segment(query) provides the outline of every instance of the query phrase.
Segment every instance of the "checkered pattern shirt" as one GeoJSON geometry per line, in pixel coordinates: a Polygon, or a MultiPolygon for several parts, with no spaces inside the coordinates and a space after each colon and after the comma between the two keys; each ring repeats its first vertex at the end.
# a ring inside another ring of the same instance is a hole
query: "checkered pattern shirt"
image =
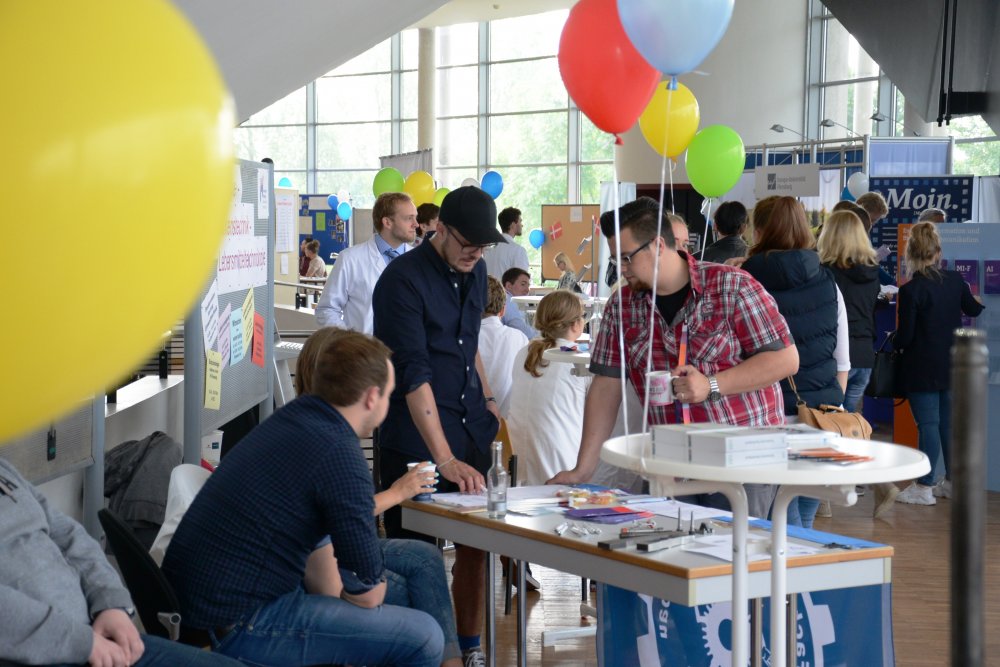
{"type": "MultiPolygon", "coordinates": [[[[679,343],[683,324],[688,326],[687,363],[709,377],[736,366],[758,352],[780,350],[793,344],[789,330],[773,299],[754,278],[740,269],[696,260],[682,252],[689,265],[691,291],[684,305],[669,325],[654,307],[651,291],[634,292],[626,285],[611,297],[604,312],[602,324],[591,351],[591,373],[619,378],[621,370],[618,319],[622,312],[628,377],[642,402],[645,396],[645,372],[649,347],[653,343],[652,370],[665,370],[677,367],[679,343]],[[649,335],[651,309],[655,327],[652,342],[649,335]]],[[[754,391],[723,396],[719,401],[707,401],[690,405],[691,421],[746,425],[778,425],[784,422],[783,400],[779,385],[775,383],[754,391]]],[[[676,423],[675,405],[650,406],[649,422],[653,424],[676,423]]]]}

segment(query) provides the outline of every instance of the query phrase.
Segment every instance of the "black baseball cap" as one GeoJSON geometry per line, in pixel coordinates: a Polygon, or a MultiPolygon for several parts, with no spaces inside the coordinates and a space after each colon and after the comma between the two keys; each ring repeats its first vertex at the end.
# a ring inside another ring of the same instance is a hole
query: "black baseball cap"
{"type": "Polygon", "coordinates": [[[454,229],[471,245],[483,245],[506,242],[497,225],[497,214],[495,202],[491,196],[478,187],[472,186],[463,186],[448,193],[442,202],[438,221],[454,229]]]}

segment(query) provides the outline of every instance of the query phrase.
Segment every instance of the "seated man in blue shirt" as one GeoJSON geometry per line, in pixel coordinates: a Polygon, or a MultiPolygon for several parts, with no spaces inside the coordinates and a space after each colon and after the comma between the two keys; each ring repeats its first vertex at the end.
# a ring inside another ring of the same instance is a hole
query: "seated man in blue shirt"
{"type": "Polygon", "coordinates": [[[165,556],[162,568],[177,590],[186,624],[209,632],[214,650],[255,664],[292,665],[340,664],[437,666],[441,662],[443,639],[441,628],[426,612],[383,604],[386,588],[383,559],[373,519],[373,482],[357,438],[369,434],[384,419],[395,380],[388,349],[381,342],[358,332],[346,331],[328,338],[318,354],[310,394],[298,397],[255,428],[207,481],[180,524],[165,556]],[[343,587],[340,597],[309,594],[302,585],[310,576],[306,561],[328,535],[337,555],[343,587]]]}
{"type": "Polygon", "coordinates": [[[506,300],[505,311],[501,318],[504,325],[517,329],[526,335],[530,340],[538,335],[537,330],[527,323],[521,310],[512,300],[514,296],[525,296],[529,294],[530,288],[530,275],[526,270],[514,266],[503,274],[501,281],[506,293],[506,300]]]}

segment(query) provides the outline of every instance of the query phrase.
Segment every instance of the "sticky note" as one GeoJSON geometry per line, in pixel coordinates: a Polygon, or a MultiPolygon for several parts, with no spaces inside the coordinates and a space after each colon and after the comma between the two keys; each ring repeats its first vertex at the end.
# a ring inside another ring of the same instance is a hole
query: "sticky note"
{"type": "Polygon", "coordinates": [[[249,346],[251,343],[251,339],[253,332],[254,322],[253,318],[255,310],[254,295],[254,290],[250,289],[243,303],[241,311],[242,321],[242,338],[244,346],[249,346]]]}
{"type": "Polygon", "coordinates": [[[240,362],[244,356],[243,323],[241,310],[236,310],[231,313],[230,324],[230,364],[234,365],[240,362]]]}
{"type": "Polygon", "coordinates": [[[315,227],[316,231],[326,231],[326,213],[321,211],[315,213],[315,227]]]}
{"type": "Polygon", "coordinates": [[[217,341],[218,339],[217,347],[221,357],[223,369],[230,362],[231,337],[230,332],[231,310],[231,305],[227,304],[223,312],[219,315],[217,324],[218,328],[217,341]]]}
{"type": "Polygon", "coordinates": [[[252,363],[262,367],[264,366],[264,344],[265,340],[264,329],[264,317],[259,313],[253,312],[253,319],[252,363]]]}
{"type": "Polygon", "coordinates": [[[207,350],[206,354],[204,406],[206,409],[219,410],[221,401],[221,391],[222,359],[221,354],[215,350],[207,350]]]}

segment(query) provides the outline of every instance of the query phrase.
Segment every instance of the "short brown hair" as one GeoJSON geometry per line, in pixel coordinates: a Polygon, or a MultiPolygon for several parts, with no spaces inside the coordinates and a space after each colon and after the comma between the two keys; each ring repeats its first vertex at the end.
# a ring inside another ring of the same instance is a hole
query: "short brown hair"
{"type": "Polygon", "coordinates": [[[307,340],[298,359],[296,371],[296,389],[299,394],[316,394],[334,406],[349,406],[357,402],[370,387],[378,387],[380,391],[385,391],[388,381],[388,361],[392,352],[382,342],[369,335],[349,330],[329,327],[318,330],[307,340]]]}
{"type": "Polygon", "coordinates": [[[314,253],[317,253],[320,247],[319,241],[315,240],[310,240],[305,244],[305,249],[310,251],[314,253]]]}
{"type": "Polygon", "coordinates": [[[383,227],[382,219],[386,217],[393,217],[400,202],[406,201],[413,203],[411,198],[407,193],[391,192],[380,194],[373,207],[372,212],[374,227],[376,232],[381,232],[383,227]]]}
{"type": "Polygon", "coordinates": [[[754,210],[754,224],[758,240],[750,250],[749,256],[772,251],[799,249],[812,249],[815,245],[815,239],[808,224],[802,204],[795,197],[777,197],[772,203],[768,198],[758,203],[754,210]],[[763,203],[769,211],[765,215],[758,216],[758,209],[763,203]]]}
{"type": "Polygon", "coordinates": [[[506,302],[506,292],[499,280],[492,276],[488,276],[488,294],[483,316],[486,317],[499,315],[504,309],[506,302]]]}
{"type": "Polygon", "coordinates": [[[877,220],[885,217],[888,213],[887,203],[882,194],[876,191],[870,191],[857,198],[856,203],[867,211],[870,217],[872,223],[877,220]]]}

